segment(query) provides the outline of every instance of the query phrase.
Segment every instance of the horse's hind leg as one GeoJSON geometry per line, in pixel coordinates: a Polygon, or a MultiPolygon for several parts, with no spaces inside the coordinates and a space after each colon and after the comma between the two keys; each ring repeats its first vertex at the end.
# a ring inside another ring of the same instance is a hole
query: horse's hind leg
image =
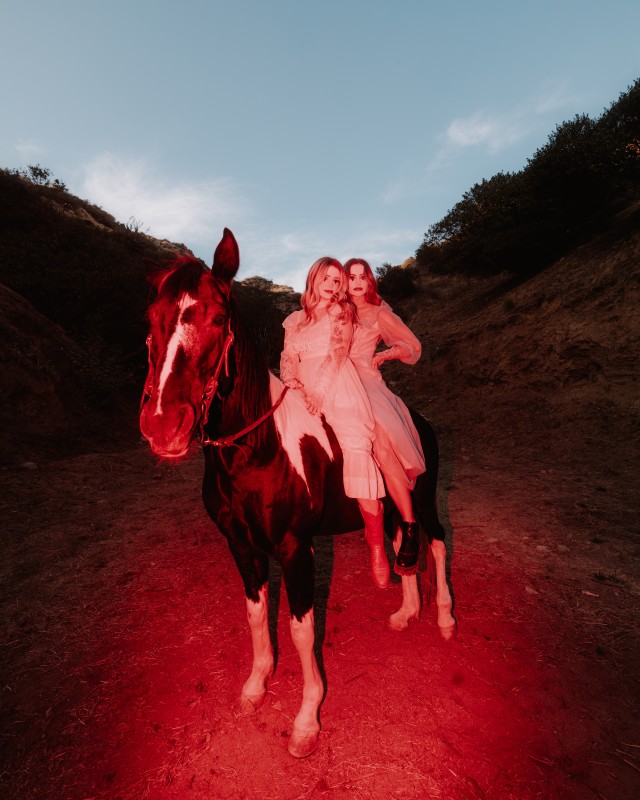
{"type": "Polygon", "coordinates": [[[446,641],[455,638],[457,630],[456,620],[452,612],[453,604],[446,574],[446,546],[444,541],[439,539],[433,539],[429,545],[435,563],[436,585],[437,623],[442,636],[446,641]]]}
{"type": "Polygon", "coordinates": [[[432,580],[435,576],[437,613],[437,623],[442,636],[446,641],[455,638],[457,630],[456,621],[452,613],[453,603],[446,572],[446,561],[447,553],[444,538],[445,534],[444,529],[438,517],[435,494],[435,484],[433,476],[427,476],[428,480],[426,487],[421,485],[421,475],[416,485],[415,503],[416,513],[421,525],[427,536],[430,552],[427,557],[432,563],[428,563],[427,580],[432,580]]]}
{"type": "Polygon", "coordinates": [[[420,600],[417,582],[417,575],[410,576],[402,576],[402,585],[403,599],[401,607],[397,611],[390,615],[388,622],[390,629],[397,631],[403,631],[407,629],[411,620],[418,620],[420,609],[420,600]]]}
{"type": "Polygon", "coordinates": [[[439,449],[435,432],[429,422],[421,415],[411,414],[419,432],[427,468],[426,472],[418,476],[414,492],[414,509],[421,526],[427,535],[429,546],[428,560],[432,558],[430,567],[434,567],[436,586],[436,600],[438,611],[438,627],[443,638],[449,640],[456,636],[456,620],[452,613],[453,604],[446,573],[446,558],[445,531],[438,517],[436,497],[439,462],[439,449]]]}

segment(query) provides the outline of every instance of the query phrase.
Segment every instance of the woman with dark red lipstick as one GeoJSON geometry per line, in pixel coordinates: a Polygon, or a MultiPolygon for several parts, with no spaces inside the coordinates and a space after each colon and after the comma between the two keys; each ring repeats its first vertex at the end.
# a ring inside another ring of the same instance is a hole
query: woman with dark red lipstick
{"type": "MultiPolygon", "coordinates": [[[[411,494],[417,477],[425,471],[425,461],[419,437],[407,407],[386,385],[379,370],[380,364],[389,359],[398,359],[408,364],[416,364],[421,354],[420,342],[403,322],[379,296],[376,280],[368,263],[362,259],[349,259],[344,266],[348,281],[347,293],[356,310],[355,326],[350,351],[350,356],[369,398],[375,422],[374,454],[382,471],[388,491],[403,519],[400,527],[401,535],[394,544],[397,554],[395,571],[402,576],[403,592],[402,607],[390,617],[390,627],[404,631],[410,620],[419,617],[420,601],[416,578],[419,550],[418,528],[415,519],[411,494]],[[384,342],[388,348],[376,353],[380,342],[384,342]]],[[[434,537],[429,546],[434,557],[437,588],[438,625],[444,639],[455,637],[456,622],[452,612],[452,599],[446,577],[446,546],[444,541],[434,537]]]]}
{"type": "Polygon", "coordinates": [[[425,461],[419,437],[406,406],[386,385],[378,368],[385,360],[398,359],[407,364],[415,364],[421,356],[420,342],[403,322],[379,296],[376,280],[368,263],[362,259],[350,259],[343,265],[348,279],[348,297],[358,312],[349,355],[357,370],[371,403],[376,429],[374,453],[383,473],[388,490],[402,517],[402,538],[396,560],[395,571],[402,576],[416,573],[418,557],[418,530],[412,506],[411,493],[418,475],[425,471],[425,461]],[[382,340],[389,348],[376,353],[376,348],[382,340]]]}
{"type": "MultiPolygon", "coordinates": [[[[377,520],[381,504],[379,499],[385,495],[384,483],[372,451],[375,427],[370,403],[354,365],[348,357],[353,331],[353,308],[346,295],[347,279],[340,261],[324,256],[312,265],[301,300],[302,309],[291,314],[284,321],[285,334],[284,349],[281,356],[280,377],[287,386],[302,392],[307,409],[312,414],[322,413],[334,432],[343,452],[343,477],[346,496],[358,499],[365,523],[365,537],[372,537],[370,519],[377,520]]],[[[381,589],[389,584],[389,566],[385,555],[383,566],[374,572],[374,580],[381,589]]]]}

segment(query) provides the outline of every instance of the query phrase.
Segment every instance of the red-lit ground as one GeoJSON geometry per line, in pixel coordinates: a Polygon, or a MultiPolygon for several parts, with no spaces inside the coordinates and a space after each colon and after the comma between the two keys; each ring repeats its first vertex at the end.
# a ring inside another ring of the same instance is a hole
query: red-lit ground
{"type": "Polygon", "coordinates": [[[451,575],[460,632],[452,645],[439,640],[433,606],[403,635],[386,630],[385,619],[400,604],[399,584],[384,592],[374,589],[367,570],[366,546],[360,534],[318,541],[317,631],[328,689],[321,711],[322,734],[317,752],[302,762],[288,756],[286,738],[300,701],[301,673],[288,630],[286,599],[274,570],[271,583],[272,619],[278,642],[278,665],[265,706],[251,718],[235,716],[234,703],[250,667],[250,645],[240,581],[224,542],[207,519],[199,497],[200,457],[173,469],[155,462],[145,446],[117,455],[90,455],[28,469],[3,469],[3,529],[2,777],[0,794],[8,800],[117,800],[181,798],[288,800],[383,798],[625,800],[640,796],[637,540],[630,526],[637,520],[631,505],[633,474],[608,475],[597,469],[597,453],[573,461],[556,438],[552,449],[520,450],[509,458],[485,447],[454,449],[444,434],[440,505],[452,548],[451,575]]]}

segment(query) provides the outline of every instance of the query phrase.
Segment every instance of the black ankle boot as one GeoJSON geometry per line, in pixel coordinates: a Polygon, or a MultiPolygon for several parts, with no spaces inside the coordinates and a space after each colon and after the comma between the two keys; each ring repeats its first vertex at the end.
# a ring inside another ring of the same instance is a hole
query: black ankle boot
{"type": "Polygon", "coordinates": [[[394,570],[396,574],[408,576],[416,573],[418,564],[419,546],[419,525],[415,522],[409,522],[403,521],[399,524],[403,535],[397,555],[394,570]]]}

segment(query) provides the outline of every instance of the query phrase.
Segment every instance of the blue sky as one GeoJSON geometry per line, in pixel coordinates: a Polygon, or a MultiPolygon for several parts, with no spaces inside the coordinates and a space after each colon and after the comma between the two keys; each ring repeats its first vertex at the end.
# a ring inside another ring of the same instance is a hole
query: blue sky
{"type": "Polygon", "coordinates": [[[75,194],[98,205],[124,223],[133,218],[151,235],[184,243],[208,263],[224,226],[232,228],[241,247],[241,278],[258,274],[301,290],[308,267],[320,255],[368,257],[373,266],[401,262],[414,254],[429,226],[441,219],[471,185],[500,171],[520,169],[558,124],[582,112],[598,117],[640,74],[640,3],[635,0],[541,0],[525,3],[514,0],[323,0],[174,0],[5,0],[0,5],[0,81],[3,115],[0,131],[0,166],[15,169],[40,162],[75,194]]]}

